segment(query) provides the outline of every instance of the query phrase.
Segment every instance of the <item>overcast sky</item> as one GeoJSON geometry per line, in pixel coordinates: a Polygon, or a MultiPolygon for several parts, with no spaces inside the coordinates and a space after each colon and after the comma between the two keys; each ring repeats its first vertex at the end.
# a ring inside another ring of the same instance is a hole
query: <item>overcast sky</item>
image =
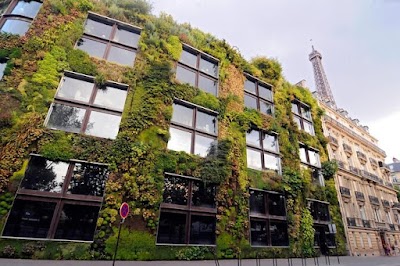
{"type": "Polygon", "coordinates": [[[323,1],[313,0],[185,0],[150,0],[153,4],[153,13],[157,15],[161,12],[169,13],[180,23],[186,22],[221,39],[225,39],[233,46],[238,47],[242,55],[247,59],[260,55],[276,58],[283,66],[284,75],[288,81],[295,83],[305,78],[312,92],[315,88],[312,67],[308,59],[312,44],[323,54],[322,62],[338,107],[348,110],[351,117],[360,119],[361,124],[370,126],[370,131],[379,141],[379,146],[387,152],[387,162],[391,162],[393,156],[400,158],[400,0],[327,0],[323,1]]]}

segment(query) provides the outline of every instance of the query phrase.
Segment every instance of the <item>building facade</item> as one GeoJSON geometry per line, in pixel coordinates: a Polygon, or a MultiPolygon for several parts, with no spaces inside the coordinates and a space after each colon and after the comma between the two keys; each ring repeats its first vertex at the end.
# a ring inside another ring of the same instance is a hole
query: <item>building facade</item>
{"type": "Polygon", "coordinates": [[[398,159],[394,158],[393,159],[393,163],[388,164],[388,166],[391,172],[391,178],[394,186],[400,186],[400,162],[398,159]]]}

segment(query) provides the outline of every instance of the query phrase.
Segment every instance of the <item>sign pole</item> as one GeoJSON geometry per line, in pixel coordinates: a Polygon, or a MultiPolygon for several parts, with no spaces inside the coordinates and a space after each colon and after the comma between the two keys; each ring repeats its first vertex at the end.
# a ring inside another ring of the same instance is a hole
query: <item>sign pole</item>
{"type": "Polygon", "coordinates": [[[115,262],[118,248],[120,237],[121,227],[127,217],[129,213],[129,205],[125,202],[121,204],[119,211],[119,213],[121,217],[121,221],[119,225],[118,235],[116,245],[113,260],[113,262],[112,266],[115,266],[115,262]]]}
{"type": "Polygon", "coordinates": [[[125,219],[122,219],[119,225],[119,229],[118,234],[117,241],[116,245],[113,259],[113,263],[112,266],[116,265],[115,264],[116,257],[119,243],[120,237],[120,233],[122,224],[123,224],[125,219]]]}

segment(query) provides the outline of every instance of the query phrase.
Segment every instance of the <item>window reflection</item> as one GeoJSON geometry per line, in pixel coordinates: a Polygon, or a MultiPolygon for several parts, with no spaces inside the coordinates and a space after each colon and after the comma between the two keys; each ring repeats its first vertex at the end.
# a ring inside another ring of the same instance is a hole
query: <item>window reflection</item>
{"type": "Polygon", "coordinates": [[[94,21],[96,20],[91,19],[87,19],[86,23],[85,24],[85,33],[99,37],[105,39],[109,39],[112,30],[112,26],[104,23],[105,22],[94,21]]]}
{"type": "Polygon", "coordinates": [[[47,123],[47,127],[51,128],[75,133],[79,133],[81,129],[84,116],[85,116],[86,110],[81,108],[74,107],[62,104],[54,103],[50,110],[50,115],[47,123]]]}
{"type": "Polygon", "coordinates": [[[264,168],[270,170],[272,170],[278,173],[279,171],[280,161],[278,156],[267,153],[264,153],[264,168]]]}
{"type": "Polygon", "coordinates": [[[214,95],[216,96],[217,94],[217,81],[207,78],[201,75],[199,77],[199,83],[198,87],[204,91],[214,95]]]}
{"type": "Polygon", "coordinates": [[[218,68],[217,64],[211,62],[203,58],[201,58],[200,61],[200,70],[203,72],[213,76],[216,77],[218,76],[218,68]]]}
{"type": "Polygon", "coordinates": [[[107,168],[103,166],[99,166],[91,164],[79,163],[75,163],[72,177],[68,187],[68,193],[73,194],[88,195],[102,197],[104,192],[105,183],[108,176],[107,168]]]}
{"type": "Polygon", "coordinates": [[[256,169],[257,170],[261,170],[262,168],[261,156],[261,152],[249,149],[247,149],[247,164],[248,168],[256,169]]]}
{"type": "Polygon", "coordinates": [[[262,98],[272,102],[273,100],[273,96],[272,92],[270,88],[267,88],[263,86],[260,85],[258,86],[259,90],[259,96],[262,98]]]}
{"type": "Polygon", "coordinates": [[[89,135],[100,137],[104,138],[115,139],[118,133],[120,124],[121,118],[120,116],[95,111],[91,111],[89,121],[87,125],[85,133],[89,135]]]}
{"type": "Polygon", "coordinates": [[[95,41],[84,37],[80,39],[77,44],[77,48],[78,48],[83,51],[88,53],[89,55],[94,57],[103,58],[104,56],[107,44],[106,43],[95,41]]]}
{"type": "Polygon", "coordinates": [[[260,112],[268,115],[273,115],[273,105],[269,103],[262,101],[260,101],[260,112]]]}
{"type": "Polygon", "coordinates": [[[185,243],[186,232],[185,228],[186,224],[186,215],[178,213],[170,213],[161,211],[158,230],[157,239],[158,243],[181,244],[185,243]]]}
{"type": "Polygon", "coordinates": [[[215,217],[211,216],[206,216],[192,215],[191,218],[190,244],[196,244],[211,245],[215,243],[215,230],[216,222],[215,217]]]}
{"type": "Polygon", "coordinates": [[[254,246],[268,246],[267,227],[267,222],[265,221],[256,221],[252,220],[250,223],[251,231],[251,244],[254,246]]]}
{"type": "Polygon", "coordinates": [[[189,70],[185,68],[178,66],[177,65],[176,74],[176,79],[180,81],[182,83],[186,83],[192,86],[195,86],[196,82],[196,73],[189,70]]]}
{"type": "Polygon", "coordinates": [[[189,193],[189,183],[188,179],[180,178],[178,177],[166,176],[164,180],[164,183],[163,202],[166,203],[182,205],[187,205],[188,201],[189,193]]]}
{"type": "Polygon", "coordinates": [[[287,223],[285,222],[271,221],[269,226],[271,237],[271,245],[274,246],[288,246],[289,243],[288,238],[288,230],[287,223]]]}
{"type": "Polygon", "coordinates": [[[17,5],[15,7],[12,11],[11,14],[15,15],[19,15],[31,18],[35,18],[42,4],[40,2],[34,1],[27,1],[23,0],[25,1],[18,1],[17,5]]]}
{"type": "Polygon", "coordinates": [[[60,97],[67,99],[79,101],[84,102],[89,102],[94,87],[94,83],[76,79],[65,76],[63,80],[62,84],[57,93],[57,96],[60,97]]]}
{"type": "Polygon", "coordinates": [[[179,61],[191,67],[196,68],[197,66],[197,56],[185,50],[183,50],[181,54],[181,56],[179,61]]]}
{"type": "Polygon", "coordinates": [[[245,82],[244,86],[245,90],[250,92],[254,94],[256,94],[256,84],[253,82],[246,79],[245,82]]]}
{"type": "Polygon", "coordinates": [[[105,86],[107,87],[97,90],[96,97],[94,101],[95,106],[96,105],[105,107],[110,108],[114,110],[123,111],[127,94],[127,90],[120,89],[108,86],[105,86]]]}
{"type": "Polygon", "coordinates": [[[138,47],[138,43],[140,38],[140,34],[127,30],[124,29],[120,27],[118,27],[118,28],[113,39],[116,42],[127,45],[133,47],[137,48],[138,47]]]}
{"type": "Polygon", "coordinates": [[[170,139],[168,142],[167,148],[171,150],[179,151],[183,151],[189,153],[191,152],[192,134],[192,133],[182,130],[177,129],[172,127],[170,127],[170,139]]]}
{"type": "Polygon", "coordinates": [[[217,121],[216,116],[212,115],[202,112],[198,111],[197,113],[196,122],[196,128],[203,131],[213,134],[217,134],[217,121]]]}
{"type": "Polygon", "coordinates": [[[278,152],[279,149],[278,148],[277,136],[275,135],[270,135],[265,133],[263,136],[264,137],[263,142],[263,147],[264,149],[273,151],[278,152]]]}
{"type": "Polygon", "coordinates": [[[0,62],[0,80],[3,78],[5,69],[7,65],[4,61],[4,63],[0,62]]]}
{"type": "Polygon", "coordinates": [[[265,194],[266,193],[262,192],[251,190],[250,193],[250,209],[251,213],[266,214],[265,198],[265,194]]]}
{"type": "Polygon", "coordinates": [[[255,110],[259,109],[257,107],[257,100],[256,98],[245,94],[244,99],[245,103],[245,107],[252,109],[257,109],[255,110]]]}
{"type": "Polygon", "coordinates": [[[193,108],[191,108],[178,104],[173,104],[173,110],[172,121],[175,122],[191,127],[193,127],[193,108]]]}
{"type": "Polygon", "coordinates": [[[216,186],[214,185],[206,184],[202,182],[198,181],[194,181],[193,183],[192,190],[193,195],[192,196],[192,205],[195,206],[200,207],[215,208],[215,206],[216,186]]]}
{"type": "Polygon", "coordinates": [[[135,60],[136,54],[136,52],[134,51],[129,50],[121,48],[115,46],[111,46],[108,56],[108,61],[117,63],[122,65],[133,66],[135,60]]]}
{"type": "Polygon", "coordinates": [[[275,194],[269,193],[268,196],[268,207],[269,213],[270,215],[279,216],[286,216],[285,201],[284,196],[280,194],[275,194]]]}
{"type": "Polygon", "coordinates": [[[195,137],[194,154],[198,155],[202,157],[206,157],[212,144],[215,142],[215,138],[206,137],[198,134],[197,133],[195,137]]]}
{"type": "Polygon", "coordinates": [[[28,30],[30,26],[30,22],[25,21],[21,20],[8,18],[5,22],[1,28],[0,32],[1,32],[18,35],[21,36],[25,35],[25,34],[28,30]]]}
{"type": "Polygon", "coordinates": [[[246,143],[254,146],[261,147],[260,136],[260,131],[252,129],[253,130],[249,130],[251,131],[246,132],[246,143]]]}

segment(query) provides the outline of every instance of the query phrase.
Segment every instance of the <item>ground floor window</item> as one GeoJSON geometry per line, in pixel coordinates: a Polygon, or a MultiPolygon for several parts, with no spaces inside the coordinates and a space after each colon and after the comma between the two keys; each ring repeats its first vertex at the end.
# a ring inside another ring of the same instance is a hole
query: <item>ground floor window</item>
{"type": "Polygon", "coordinates": [[[166,174],[165,177],[163,199],[161,206],[160,216],[158,228],[157,239],[157,244],[180,244],[203,245],[215,245],[216,237],[215,233],[216,225],[216,207],[215,198],[217,186],[213,184],[205,184],[200,179],[170,174],[166,174]]]}

